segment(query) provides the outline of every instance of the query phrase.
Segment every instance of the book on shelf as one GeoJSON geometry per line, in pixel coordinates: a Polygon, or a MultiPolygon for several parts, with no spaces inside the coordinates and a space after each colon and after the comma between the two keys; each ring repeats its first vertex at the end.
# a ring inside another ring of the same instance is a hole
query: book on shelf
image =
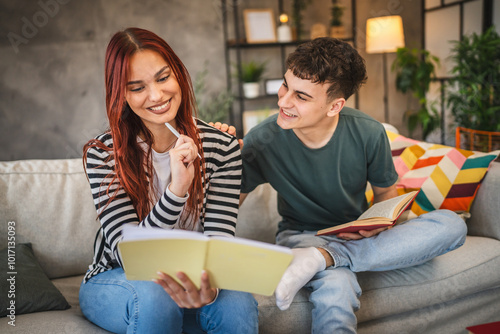
{"type": "Polygon", "coordinates": [[[206,270],[209,275],[211,286],[217,288],[249,292],[268,296],[272,295],[284,272],[293,258],[292,252],[289,248],[258,241],[236,237],[234,238],[213,236],[209,237],[197,232],[181,230],[168,230],[156,228],[146,228],[135,226],[128,226],[123,229],[123,238],[118,246],[127,280],[150,280],[158,277],[157,272],[162,271],[178,281],[176,274],[181,271],[187,274],[194,284],[199,288],[202,270],[206,270]]]}
{"type": "Polygon", "coordinates": [[[414,191],[383,201],[376,203],[373,205],[354,221],[324,229],[318,231],[316,235],[329,235],[343,233],[350,233],[357,232],[361,230],[371,230],[379,228],[393,226],[401,215],[410,205],[418,194],[418,191],[414,191]]]}

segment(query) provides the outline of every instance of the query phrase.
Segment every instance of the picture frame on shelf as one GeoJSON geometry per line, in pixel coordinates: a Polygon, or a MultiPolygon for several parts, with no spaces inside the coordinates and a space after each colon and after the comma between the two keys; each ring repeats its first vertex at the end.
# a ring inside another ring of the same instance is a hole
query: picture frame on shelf
{"type": "Polygon", "coordinates": [[[277,78],[275,79],[267,79],[264,81],[265,93],[267,95],[276,95],[281,86],[283,82],[283,78],[277,78]]]}
{"type": "Polygon", "coordinates": [[[247,43],[272,43],[277,41],[275,22],[273,11],[272,9],[245,9],[243,12],[244,18],[245,32],[247,43]]]}
{"type": "Polygon", "coordinates": [[[245,136],[251,128],[252,128],[264,120],[268,117],[279,112],[279,110],[278,109],[274,109],[266,108],[267,109],[253,110],[247,110],[243,112],[243,132],[245,136]]]}

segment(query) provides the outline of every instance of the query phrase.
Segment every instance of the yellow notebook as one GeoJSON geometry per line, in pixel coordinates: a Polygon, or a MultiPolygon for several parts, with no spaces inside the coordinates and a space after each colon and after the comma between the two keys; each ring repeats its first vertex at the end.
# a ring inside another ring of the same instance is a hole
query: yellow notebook
{"type": "Polygon", "coordinates": [[[180,271],[185,272],[199,289],[202,270],[206,270],[209,274],[211,286],[223,289],[242,291],[264,295],[272,295],[284,272],[293,258],[290,248],[242,238],[208,237],[201,233],[181,230],[167,230],[155,228],[125,227],[123,231],[123,239],[118,246],[127,279],[132,280],[150,280],[157,277],[157,272],[162,271],[177,279],[175,274],[180,271]]]}

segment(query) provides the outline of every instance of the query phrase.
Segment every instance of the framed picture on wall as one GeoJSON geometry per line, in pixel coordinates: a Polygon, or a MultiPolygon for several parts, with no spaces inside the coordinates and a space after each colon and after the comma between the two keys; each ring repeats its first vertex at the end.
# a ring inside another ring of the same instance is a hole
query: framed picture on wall
{"type": "Polygon", "coordinates": [[[272,9],[246,9],[243,11],[244,17],[245,31],[247,43],[267,43],[276,42],[277,38],[276,35],[276,31],[274,15],[272,9]]]}

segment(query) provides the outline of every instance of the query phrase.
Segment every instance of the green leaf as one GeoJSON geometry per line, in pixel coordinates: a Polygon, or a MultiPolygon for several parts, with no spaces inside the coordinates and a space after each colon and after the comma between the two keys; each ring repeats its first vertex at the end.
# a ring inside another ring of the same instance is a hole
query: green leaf
{"type": "Polygon", "coordinates": [[[452,41],[452,47],[451,58],[454,63],[452,70],[454,77],[449,84],[458,84],[458,90],[447,92],[447,104],[450,108],[457,125],[478,130],[496,131],[500,122],[500,100],[499,96],[500,88],[500,36],[492,26],[485,33],[467,35],[460,41],[452,41]]]}
{"type": "Polygon", "coordinates": [[[396,89],[405,94],[410,94],[419,100],[420,107],[419,111],[407,110],[404,117],[409,131],[411,135],[419,124],[422,128],[424,137],[440,125],[440,117],[438,113],[429,113],[427,106],[428,102],[426,96],[431,82],[435,76],[435,69],[439,64],[439,59],[426,50],[405,48],[399,48],[396,52],[396,58],[391,67],[392,71],[396,72],[396,89]]]}

